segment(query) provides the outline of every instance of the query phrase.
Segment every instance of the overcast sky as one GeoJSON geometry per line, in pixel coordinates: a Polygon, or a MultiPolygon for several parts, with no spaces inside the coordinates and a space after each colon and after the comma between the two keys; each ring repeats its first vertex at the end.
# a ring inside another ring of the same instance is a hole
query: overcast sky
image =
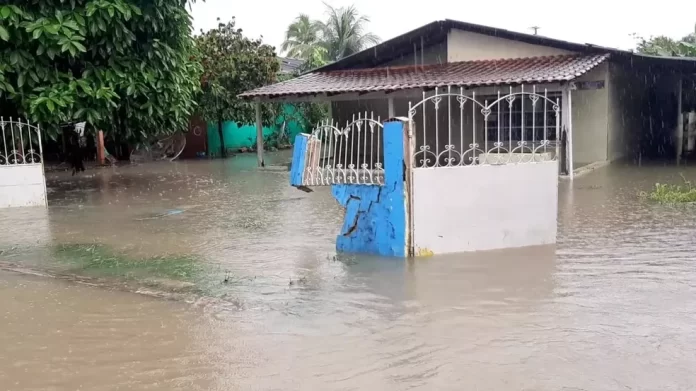
{"type": "MultiPolygon", "coordinates": [[[[539,34],[554,38],[626,49],[634,48],[636,43],[630,34],[635,33],[643,36],[662,35],[679,38],[693,31],[696,20],[696,1],[676,0],[647,1],[589,0],[574,1],[522,0],[494,0],[490,1],[450,0],[326,0],[328,4],[338,7],[354,4],[360,12],[370,17],[370,30],[386,40],[436,20],[451,19],[492,26],[522,32],[531,32],[530,26],[540,26],[539,34]]],[[[235,16],[239,25],[249,37],[263,36],[264,41],[279,48],[283,40],[286,28],[299,13],[306,13],[312,17],[324,19],[324,6],[321,0],[249,0],[245,1],[229,0],[198,0],[192,9],[195,30],[209,29],[217,25],[216,18],[226,21],[235,16]]]]}

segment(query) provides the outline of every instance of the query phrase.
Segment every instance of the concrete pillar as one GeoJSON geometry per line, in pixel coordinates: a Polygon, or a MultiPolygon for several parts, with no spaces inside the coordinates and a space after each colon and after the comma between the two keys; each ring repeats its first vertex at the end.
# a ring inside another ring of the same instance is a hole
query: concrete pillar
{"type": "MultiPolygon", "coordinates": [[[[386,256],[404,257],[412,254],[412,247],[410,230],[411,224],[409,207],[411,190],[407,187],[410,183],[411,147],[408,140],[412,133],[406,121],[394,120],[385,123],[383,128],[384,174],[384,183],[361,184],[345,183],[340,180],[331,185],[333,197],[345,208],[344,223],[336,240],[336,248],[338,252],[365,253],[386,256]]],[[[321,144],[319,140],[313,140],[311,135],[299,134],[295,139],[290,176],[290,185],[304,191],[311,191],[305,183],[311,182],[311,176],[307,182],[304,177],[308,167],[317,167],[318,161],[312,162],[317,149],[311,143],[321,144]]],[[[326,185],[316,183],[312,186],[326,185]]]]}
{"type": "Polygon", "coordinates": [[[688,119],[687,126],[687,152],[693,152],[696,146],[696,111],[693,110],[688,113],[687,121],[688,119]]]}
{"type": "Polygon", "coordinates": [[[569,87],[567,85],[562,88],[560,103],[561,118],[560,129],[557,129],[557,142],[556,155],[559,162],[559,175],[563,174],[567,174],[568,168],[568,151],[567,138],[563,138],[564,132],[567,132],[568,126],[568,114],[569,110],[568,101],[568,91],[569,87]]]}
{"type": "Polygon", "coordinates": [[[568,140],[568,156],[569,178],[572,180],[574,176],[573,149],[573,134],[572,111],[572,92],[575,88],[574,84],[571,84],[570,88],[568,88],[568,110],[567,114],[568,122],[567,134],[568,140]]]}
{"type": "Polygon", "coordinates": [[[676,162],[678,166],[680,163],[683,152],[684,125],[683,120],[682,95],[682,79],[680,75],[678,79],[678,84],[676,89],[677,97],[677,113],[676,138],[675,136],[676,162]]]}
{"type": "Polygon", "coordinates": [[[102,130],[99,130],[97,136],[97,161],[99,165],[105,165],[105,151],[104,138],[104,134],[102,130]]]}
{"type": "Polygon", "coordinates": [[[407,257],[411,252],[408,239],[409,215],[405,191],[405,156],[407,132],[406,123],[399,120],[384,123],[384,185],[340,184],[332,185],[332,193],[335,198],[346,210],[343,227],[336,241],[337,252],[362,253],[386,256],[407,257]]]}
{"type": "Polygon", "coordinates": [[[264,167],[264,159],[263,154],[264,152],[263,127],[261,115],[261,103],[258,99],[255,103],[255,107],[257,135],[257,163],[259,167],[264,167]]]}
{"type": "Polygon", "coordinates": [[[567,161],[565,168],[567,169],[569,178],[572,179],[574,166],[573,161],[573,148],[572,125],[572,91],[576,88],[574,83],[572,82],[564,87],[563,88],[562,92],[561,105],[562,125],[561,134],[558,135],[558,143],[562,140],[561,136],[563,129],[565,129],[567,138],[565,148],[566,146],[566,152],[565,157],[567,161]]]}

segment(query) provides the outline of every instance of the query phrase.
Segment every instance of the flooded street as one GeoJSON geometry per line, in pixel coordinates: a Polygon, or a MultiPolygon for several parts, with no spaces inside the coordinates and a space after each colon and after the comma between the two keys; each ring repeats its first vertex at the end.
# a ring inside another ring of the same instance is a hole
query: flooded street
{"type": "MultiPolygon", "coordinates": [[[[71,178],[68,173],[48,174],[50,208],[0,209],[0,221],[7,230],[0,240],[0,390],[407,390],[688,390],[696,383],[696,274],[694,251],[696,207],[656,205],[637,196],[659,182],[679,182],[679,173],[696,180],[696,167],[636,167],[616,164],[560,185],[558,246],[404,260],[340,255],[334,253],[334,242],[343,214],[327,188],[306,194],[288,186],[288,172],[255,170],[256,156],[246,155],[225,161],[196,161],[88,170],[87,174],[71,178]]],[[[275,163],[286,163],[288,156],[278,155],[275,163]]]]}

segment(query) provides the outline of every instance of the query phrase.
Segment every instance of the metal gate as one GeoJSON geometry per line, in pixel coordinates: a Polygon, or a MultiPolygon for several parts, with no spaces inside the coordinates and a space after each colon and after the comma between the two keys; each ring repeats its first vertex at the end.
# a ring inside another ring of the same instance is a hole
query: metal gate
{"type": "Polygon", "coordinates": [[[561,122],[561,92],[520,87],[486,95],[456,87],[437,88],[430,96],[423,92],[423,99],[414,105],[409,104],[409,123],[413,125],[409,141],[408,199],[409,217],[409,251],[416,256],[465,251],[475,251],[540,244],[555,240],[558,167],[561,122]]]}
{"type": "Polygon", "coordinates": [[[0,130],[2,138],[0,142],[0,207],[33,206],[46,206],[46,189],[43,162],[43,154],[40,127],[23,120],[0,117],[0,130]]]}
{"type": "Polygon", "coordinates": [[[326,186],[336,184],[384,185],[383,146],[383,126],[379,117],[375,118],[373,113],[369,114],[365,112],[355,116],[343,126],[332,120],[323,121],[316,126],[308,140],[303,179],[303,186],[326,186]]]}
{"type": "Polygon", "coordinates": [[[450,86],[445,89],[436,88],[433,95],[427,96],[424,91],[422,100],[414,105],[409,104],[409,120],[414,122],[418,130],[415,135],[415,149],[412,162],[414,168],[465,166],[472,165],[518,163],[552,160],[558,159],[560,144],[558,138],[561,123],[560,92],[537,91],[536,87],[526,91],[523,85],[517,92],[511,86],[508,92],[502,93],[499,89],[495,95],[478,95],[474,92],[467,94],[463,87],[455,88],[450,86]]]}

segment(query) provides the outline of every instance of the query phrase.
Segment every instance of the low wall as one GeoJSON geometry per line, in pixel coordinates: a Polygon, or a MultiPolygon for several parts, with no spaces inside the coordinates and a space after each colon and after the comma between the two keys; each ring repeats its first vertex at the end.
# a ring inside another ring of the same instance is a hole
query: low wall
{"type": "Polygon", "coordinates": [[[335,245],[338,252],[350,252],[403,257],[407,255],[406,233],[407,229],[407,214],[405,200],[404,167],[404,124],[400,121],[384,123],[383,135],[385,174],[383,185],[363,185],[345,184],[332,186],[332,193],[337,200],[346,210],[344,223],[335,245]]]}
{"type": "Polygon", "coordinates": [[[0,166],[0,208],[32,206],[46,206],[46,192],[44,172],[42,164],[21,164],[19,165],[6,165],[0,166]]]}
{"type": "MultiPolygon", "coordinates": [[[[401,121],[385,122],[383,131],[384,163],[384,176],[383,185],[372,181],[368,184],[340,183],[332,185],[332,193],[335,198],[345,209],[344,223],[336,241],[337,252],[363,253],[379,255],[404,257],[407,253],[407,213],[405,201],[404,164],[404,126],[401,121]]],[[[318,162],[313,159],[313,151],[308,146],[319,141],[306,134],[298,134],[295,139],[292,164],[290,174],[290,185],[306,191],[311,191],[306,184],[307,167],[319,168],[318,162]]],[[[325,181],[311,183],[311,186],[327,185],[325,181]]]]}
{"type": "Polygon", "coordinates": [[[405,238],[406,226],[406,213],[404,205],[403,185],[399,186],[391,186],[347,185],[333,185],[332,193],[336,199],[345,209],[344,223],[336,241],[336,248],[338,252],[375,254],[377,255],[405,257],[406,253],[406,242],[405,238]]]}
{"type": "Polygon", "coordinates": [[[413,230],[415,255],[423,255],[477,251],[551,244],[556,242],[557,221],[558,161],[534,163],[456,167],[421,168],[414,169],[413,230]]]}
{"type": "MultiPolygon", "coordinates": [[[[231,150],[236,150],[242,148],[256,148],[257,131],[256,124],[239,124],[235,121],[225,121],[223,124],[223,135],[226,149],[231,150]]],[[[263,132],[264,138],[280,131],[283,121],[286,120],[286,125],[285,132],[289,140],[293,140],[296,135],[303,131],[301,124],[295,118],[299,115],[293,105],[283,105],[283,113],[276,120],[274,126],[263,126],[263,132]]],[[[210,121],[207,125],[207,144],[208,154],[212,157],[219,157],[221,152],[218,124],[210,121]]]]}

